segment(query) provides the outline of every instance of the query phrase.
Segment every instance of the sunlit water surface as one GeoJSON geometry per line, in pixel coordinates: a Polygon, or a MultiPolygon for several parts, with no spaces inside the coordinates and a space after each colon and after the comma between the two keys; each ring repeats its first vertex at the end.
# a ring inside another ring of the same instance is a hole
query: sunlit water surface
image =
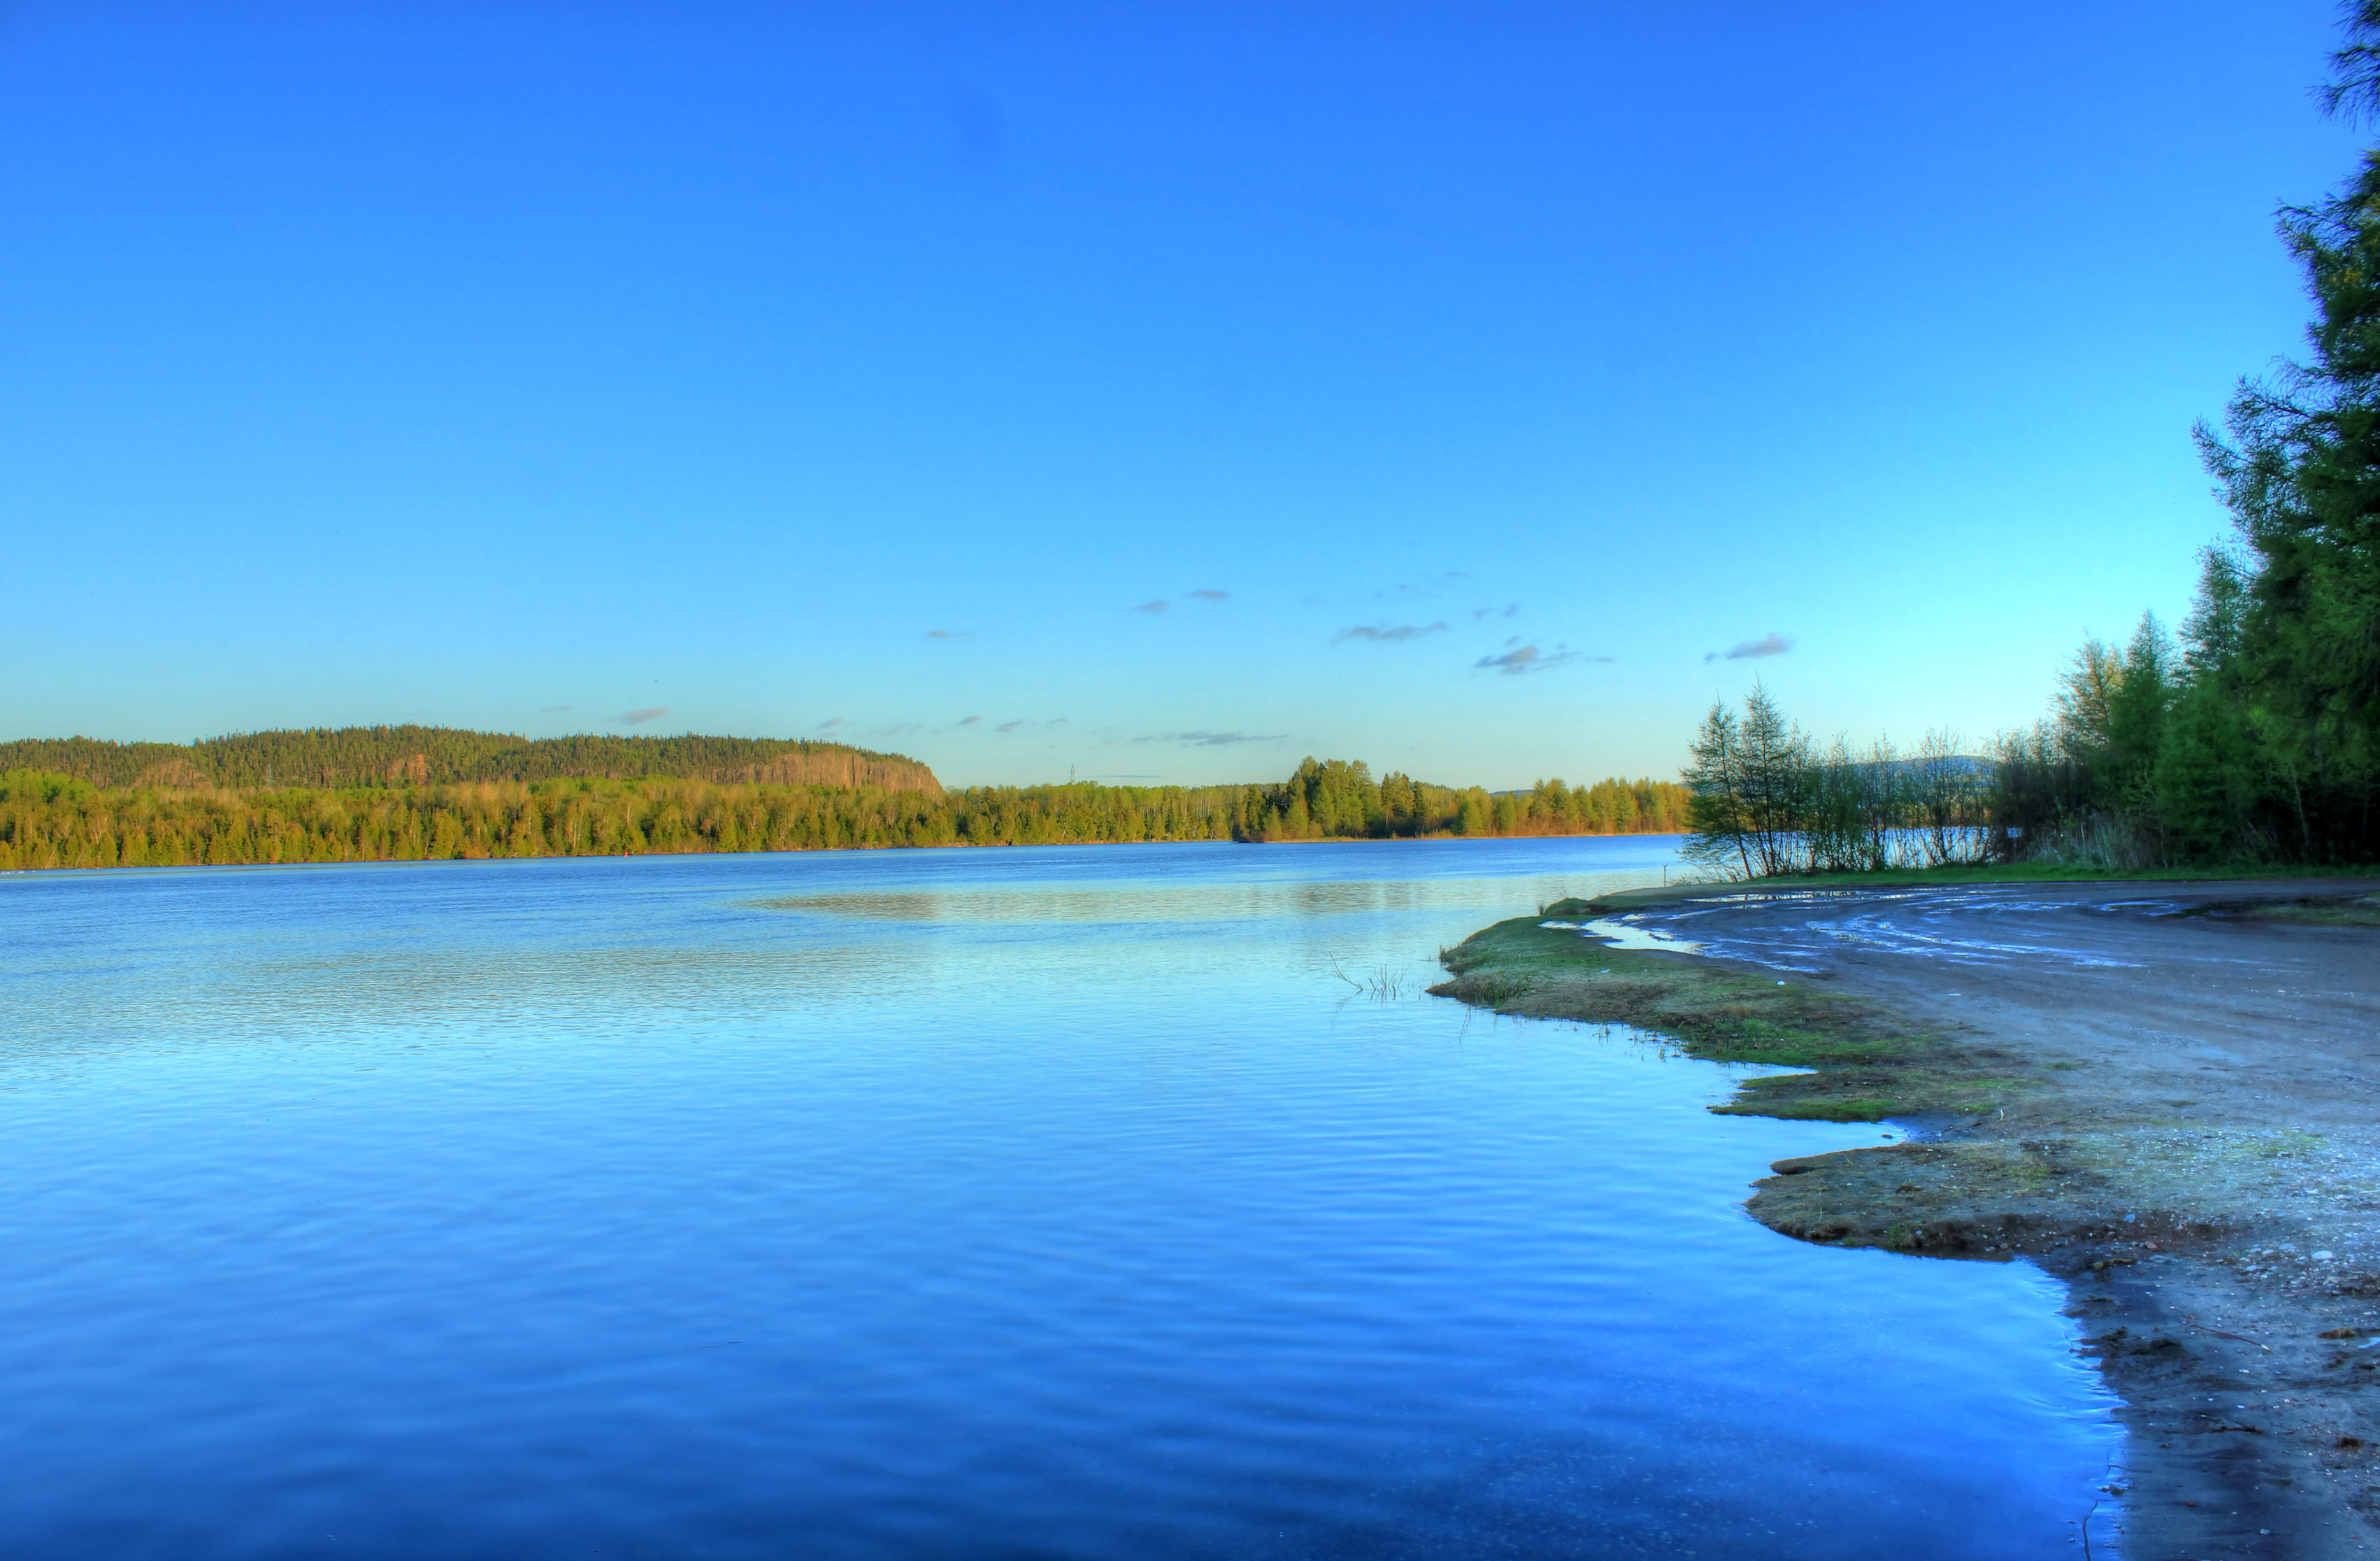
{"type": "Polygon", "coordinates": [[[2036,1556],[2067,1553],[2115,1448],[2106,1401],[2073,1357],[2056,1287],[2030,1269],[1815,1250],[1765,1232],[1740,1207],[1769,1159],[1877,1140],[1877,1129],[1709,1116],[1729,1074],[1621,1033],[1488,1018],[1421,994],[1440,945],[1569,891],[1658,878],[1671,841],[1601,840],[862,853],[22,876],[1,879],[0,1554],[14,1557],[905,1557],[2036,1556]]]}

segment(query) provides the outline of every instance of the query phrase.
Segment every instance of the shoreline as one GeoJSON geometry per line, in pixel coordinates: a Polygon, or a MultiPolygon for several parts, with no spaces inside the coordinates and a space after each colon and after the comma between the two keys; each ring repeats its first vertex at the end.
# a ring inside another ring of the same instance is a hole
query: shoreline
{"type": "Polygon", "coordinates": [[[2372,1555],[2380,1543],[2380,902],[2362,898],[2380,884],[2329,877],[2062,881],[1982,876],[1961,883],[1703,884],[1564,901],[1489,927],[1440,954],[1451,978],[1430,991],[1503,1014],[1631,1026],[1662,1035],[1689,1055],[1803,1070],[1746,1079],[1718,1113],[1902,1124],[1909,1141],[1775,1162],[1746,1201],[1752,1217],[1798,1240],[1976,1261],[2028,1260],[2069,1286],[2069,1305],[2129,1433],[2123,1477],[2108,1482],[2132,1559],[2372,1555]],[[1595,917],[1702,951],[1615,946],[1560,922],[1595,917]]]}
{"type": "Polygon", "coordinates": [[[1674,834],[1584,832],[1471,835],[1437,832],[1413,835],[1245,839],[1230,835],[1147,839],[1090,838],[1050,841],[963,840],[919,842],[869,842],[845,845],[600,851],[510,852],[188,862],[118,862],[110,864],[0,866],[0,877],[87,873],[231,871],[341,867],[419,866],[486,861],[531,862],[740,856],[808,856],[851,852],[941,851],[997,851],[1154,846],[1235,846],[1257,848],[1323,846],[1402,846],[1568,839],[1643,841],[1678,838],[1674,834]]]}

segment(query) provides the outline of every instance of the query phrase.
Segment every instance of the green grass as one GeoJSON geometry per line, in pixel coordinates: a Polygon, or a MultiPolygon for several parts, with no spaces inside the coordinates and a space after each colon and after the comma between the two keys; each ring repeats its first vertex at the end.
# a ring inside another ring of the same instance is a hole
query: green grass
{"type": "MultiPolygon", "coordinates": [[[[1679,955],[1610,948],[1528,917],[1496,923],[1440,955],[1451,979],[1429,990],[1503,1015],[1628,1026],[1659,1035],[1693,1057],[1807,1070],[1745,1079],[1734,1098],[1714,1111],[1786,1118],[1866,1121],[1928,1111],[1977,1112],[1993,1109],[2030,1085],[2015,1058],[1956,1043],[1940,1031],[1914,1027],[1874,1006],[1807,986],[1727,970],[1679,955]]],[[[1609,903],[1567,900],[1547,908],[1546,916],[1576,919],[1609,903]]]]}
{"type": "MultiPolygon", "coordinates": [[[[1809,983],[1740,971],[1685,954],[1616,949],[1539,921],[1579,921],[1662,897],[1660,891],[1552,903],[1537,914],[1490,925],[1440,955],[1451,979],[1430,990],[1506,1015],[1637,1028],[1694,1057],[1794,1068],[1743,1079],[1718,1113],[1853,1122],[1930,1115],[1942,1136],[1779,1161],[1745,1206],[1760,1223],[1801,1240],[2001,1262],[2016,1251],[2089,1253],[2120,1228],[2126,1239],[2197,1244],[2258,1220],[2279,1168],[2318,1152],[2322,1140],[2302,1133],[2230,1133],[2212,1147],[2203,1126],[2107,1114],[2088,1088],[2088,1064],[2070,1057],[2028,1057],[1968,1031],[1930,1028],[1876,1004],[1809,983]]],[[[2340,916],[2380,915],[2380,896],[2277,901],[2338,925],[2340,916]]],[[[1686,895],[1741,892],[1742,885],[1704,885],[1686,895]]]]}

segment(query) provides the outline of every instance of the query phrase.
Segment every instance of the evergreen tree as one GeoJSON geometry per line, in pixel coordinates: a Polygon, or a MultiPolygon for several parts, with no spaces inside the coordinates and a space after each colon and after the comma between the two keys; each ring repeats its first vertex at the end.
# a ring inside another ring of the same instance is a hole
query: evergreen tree
{"type": "MultiPolygon", "coordinates": [[[[2267,784],[2266,807],[2285,820],[2294,849],[2305,856],[2370,858],[2375,846],[2370,808],[2380,770],[2380,149],[2371,150],[2348,185],[2323,204],[2284,210],[2279,230],[2303,269],[2316,316],[2308,332],[2310,356],[2265,381],[2242,381],[2227,412],[2228,439],[2201,425],[2199,444],[2234,516],[2245,557],[2228,576],[2212,570],[2194,623],[2204,618],[2216,660],[2193,677],[2216,671],[2227,681],[2240,718],[2235,736],[2252,745],[2267,784]]],[[[2360,0],[2349,12],[2349,44],[2334,55],[2335,76],[2325,98],[2333,111],[2365,117],[2380,111],[2380,0],[2360,0]]],[[[2189,726],[2193,738],[2211,733],[2202,713],[2189,726]]]]}
{"type": "Polygon", "coordinates": [[[1806,781],[1811,766],[1810,743],[1798,727],[1785,718],[1763,683],[1757,682],[1746,699],[1740,731],[1742,791],[1746,834],[1755,863],[1763,876],[1795,871],[1802,852],[1806,781]]]}
{"type": "Polygon", "coordinates": [[[1690,762],[1682,778],[1689,792],[1689,835],[1681,852],[1688,860],[1711,867],[1726,874],[1749,879],[1756,874],[1751,854],[1740,721],[1722,701],[1714,701],[1689,749],[1690,762]]]}

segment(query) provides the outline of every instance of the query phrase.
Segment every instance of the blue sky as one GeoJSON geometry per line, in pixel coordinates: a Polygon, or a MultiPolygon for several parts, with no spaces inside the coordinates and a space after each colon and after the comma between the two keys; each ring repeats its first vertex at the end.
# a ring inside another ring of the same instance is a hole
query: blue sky
{"type": "Polygon", "coordinates": [[[2189,445],[2190,423],[2301,339],[2307,308],[2271,218],[2343,177],[2360,142],[2313,104],[2337,14],[2328,4],[1344,6],[108,5],[0,6],[0,530],[12,590],[0,631],[0,734],[177,738],[270,726],[417,721],[544,734],[586,730],[826,736],[923,757],[950,781],[1269,778],[1315,752],[1461,784],[1673,772],[1700,710],[1761,677],[1819,731],[1986,733],[2034,718],[2075,642],[2186,608],[2196,549],[2225,528],[2189,445]]]}

